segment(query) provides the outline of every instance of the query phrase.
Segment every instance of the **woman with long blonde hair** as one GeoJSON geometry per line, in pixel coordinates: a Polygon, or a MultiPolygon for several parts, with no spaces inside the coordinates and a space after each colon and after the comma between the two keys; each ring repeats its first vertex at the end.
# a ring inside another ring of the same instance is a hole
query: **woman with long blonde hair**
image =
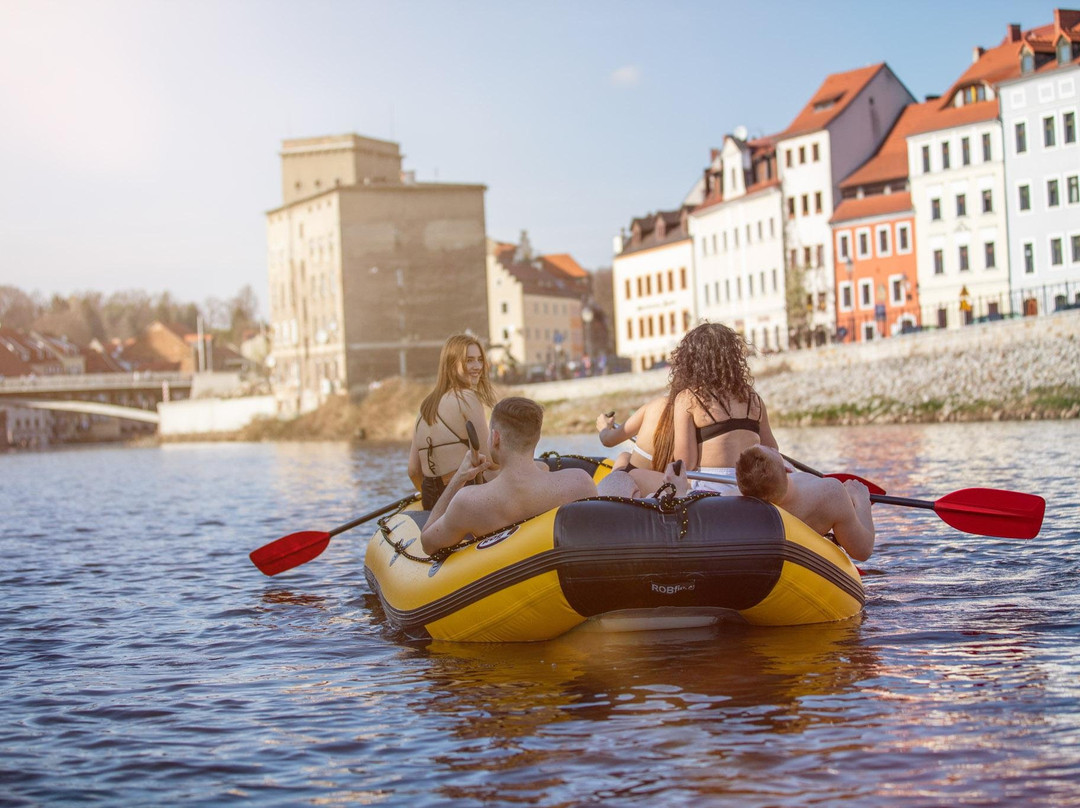
{"type": "MultiPolygon", "coordinates": [[[[703,323],[686,334],[672,353],[669,398],[672,403],[674,459],[683,461],[687,469],[733,478],[736,461],[743,450],[758,444],[779,449],[770,427],[765,404],[754,388],[754,380],[747,362],[750,347],[742,336],[727,326],[717,323],[703,323]]],[[[695,481],[694,488],[738,494],[737,488],[728,485],[695,481]]]]}
{"type": "Polygon", "coordinates": [[[422,402],[409,453],[408,473],[417,490],[421,492],[424,510],[430,510],[445,489],[446,484],[470,449],[465,422],[472,421],[479,439],[481,453],[488,455],[488,423],[484,408],[494,406],[496,399],[489,377],[489,368],[483,348],[478,339],[468,334],[457,334],[448,338],[441,351],[435,387],[422,402]]]}

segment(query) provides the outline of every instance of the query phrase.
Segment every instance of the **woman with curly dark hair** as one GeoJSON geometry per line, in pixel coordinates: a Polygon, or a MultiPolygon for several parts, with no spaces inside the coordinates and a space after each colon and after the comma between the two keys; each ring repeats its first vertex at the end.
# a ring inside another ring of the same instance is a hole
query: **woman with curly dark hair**
{"type": "MultiPolygon", "coordinates": [[[[770,427],[764,402],[754,389],[754,381],[747,362],[750,348],[742,336],[727,326],[717,323],[703,323],[686,334],[671,355],[670,390],[673,417],[672,434],[674,459],[683,461],[687,469],[733,478],[736,461],[744,449],[759,444],[779,449],[770,427]]],[[[737,494],[739,489],[732,485],[695,481],[694,488],[737,494]]],[[[661,448],[659,435],[657,449],[661,448]]]]}

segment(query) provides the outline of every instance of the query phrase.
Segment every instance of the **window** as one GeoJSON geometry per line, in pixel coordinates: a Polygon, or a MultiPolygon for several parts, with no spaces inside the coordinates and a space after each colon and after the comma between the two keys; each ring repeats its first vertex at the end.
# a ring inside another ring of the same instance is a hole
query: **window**
{"type": "Polygon", "coordinates": [[[1052,147],[1056,145],[1056,124],[1054,116],[1046,116],[1043,120],[1044,147],[1052,147]]]}
{"type": "Polygon", "coordinates": [[[1023,246],[1025,274],[1034,274],[1034,265],[1033,244],[1027,241],[1023,246]]]}
{"type": "Polygon", "coordinates": [[[754,295],[754,279],[752,274],[748,276],[748,296],[752,298],[754,295]]]}
{"type": "Polygon", "coordinates": [[[789,197],[787,201],[788,205],[788,218],[794,218],[796,214],[795,209],[795,200],[793,197],[789,197]]]}
{"type": "Polygon", "coordinates": [[[1030,189],[1028,185],[1022,185],[1018,187],[1019,197],[1019,209],[1022,211],[1026,211],[1030,210],[1030,189]]]}
{"type": "Polygon", "coordinates": [[[937,314],[938,328],[943,329],[947,327],[947,309],[943,307],[939,307],[937,314]]]}
{"type": "Polygon", "coordinates": [[[958,247],[959,261],[959,267],[960,271],[967,271],[970,269],[969,260],[969,250],[967,245],[962,245],[958,247]]]}
{"type": "Polygon", "coordinates": [[[872,308],[874,304],[873,289],[873,279],[863,279],[859,281],[859,290],[860,308],[867,309],[872,308]]]}
{"type": "Polygon", "coordinates": [[[640,276],[636,279],[637,283],[636,285],[637,287],[637,296],[642,298],[644,288],[643,284],[643,280],[640,276]]]}
{"type": "Polygon", "coordinates": [[[1050,245],[1051,265],[1057,267],[1063,266],[1063,243],[1062,238],[1058,237],[1050,239],[1050,245]]]}
{"type": "Polygon", "coordinates": [[[1071,111],[1063,114],[1063,143],[1070,144],[1076,142],[1076,113],[1071,111]]]}
{"type": "Polygon", "coordinates": [[[785,156],[785,163],[788,168],[793,167],[793,153],[791,149],[787,149],[785,156]]]}
{"type": "Polygon", "coordinates": [[[845,311],[849,311],[853,308],[852,293],[852,287],[850,282],[843,282],[839,285],[840,299],[840,308],[845,311]]]}
{"type": "Polygon", "coordinates": [[[897,226],[897,251],[900,253],[907,253],[911,251],[910,236],[910,226],[907,224],[902,224],[897,226]]]}
{"type": "Polygon", "coordinates": [[[814,143],[812,146],[812,158],[813,162],[820,162],[820,148],[818,143],[814,143]]]}
{"type": "Polygon", "coordinates": [[[1069,204],[1075,204],[1080,202],[1080,177],[1077,175],[1073,175],[1067,178],[1067,197],[1069,204]]]}
{"type": "Polygon", "coordinates": [[[804,261],[803,265],[806,267],[810,267],[812,254],[811,247],[807,246],[803,248],[803,255],[804,261]]]}
{"type": "Polygon", "coordinates": [[[921,151],[923,173],[930,173],[931,169],[930,160],[930,147],[927,145],[923,145],[921,151]]]}
{"type": "Polygon", "coordinates": [[[893,306],[902,306],[904,303],[904,276],[892,276],[890,279],[890,301],[893,306]]]}
{"type": "Polygon", "coordinates": [[[934,269],[934,275],[944,275],[943,254],[941,248],[933,251],[934,269]]]}
{"type": "Polygon", "coordinates": [[[1073,262],[1080,262],[1080,234],[1071,236],[1071,257],[1073,262]]]}
{"type": "Polygon", "coordinates": [[[956,197],[956,214],[958,217],[962,217],[966,216],[966,194],[958,194],[956,197]]]}
{"type": "Polygon", "coordinates": [[[508,313],[508,303],[504,301],[504,302],[501,303],[501,313],[505,314],[508,313]]]}
{"type": "Polygon", "coordinates": [[[629,279],[626,279],[625,284],[625,296],[628,300],[632,297],[631,290],[631,283],[629,279]]]}
{"type": "Polygon", "coordinates": [[[824,244],[819,244],[816,248],[816,267],[823,267],[825,262],[824,259],[824,244]]]}
{"type": "Polygon", "coordinates": [[[971,158],[970,137],[963,137],[961,141],[962,165],[966,166],[971,164],[971,158]]]}
{"type": "MultiPolygon", "coordinates": [[[[773,268],[771,271],[772,277],[772,290],[777,293],[778,290],[778,276],[777,269],[773,268]]],[[[1080,244],[1080,240],[1075,243],[1080,244]]]]}
{"type": "Polygon", "coordinates": [[[1024,49],[1021,54],[1021,73],[1026,74],[1032,72],[1034,69],[1034,55],[1031,51],[1024,49]]]}
{"type": "Polygon", "coordinates": [[[985,242],[984,247],[985,269],[991,269],[996,268],[995,242],[985,242]]]}
{"type": "Polygon", "coordinates": [[[887,256],[891,254],[890,235],[889,226],[882,226],[877,229],[878,245],[878,252],[879,256],[887,256]]]}
{"type": "Polygon", "coordinates": [[[798,152],[799,150],[799,164],[805,164],[806,160],[806,151],[805,146],[800,146],[798,152]]]}
{"type": "Polygon", "coordinates": [[[940,199],[934,197],[931,201],[931,219],[936,221],[941,219],[941,206],[940,199]]]}
{"type": "Polygon", "coordinates": [[[752,234],[751,225],[748,223],[746,226],[746,240],[747,244],[752,243],[752,234]]]}
{"type": "Polygon", "coordinates": [[[1070,61],[1072,52],[1070,43],[1064,36],[1060,36],[1056,45],[1056,57],[1059,65],[1064,65],[1070,61]]]}
{"type": "Polygon", "coordinates": [[[810,211],[809,202],[809,194],[803,194],[801,198],[801,207],[803,215],[808,215],[810,211]]]}
{"type": "MultiPolygon", "coordinates": [[[[652,279],[651,275],[644,277],[645,287],[645,295],[652,295],[652,279]]],[[[545,302],[544,307],[546,313],[547,309],[547,305],[545,302]]]]}
{"type": "Polygon", "coordinates": [[[1057,179],[1052,179],[1047,182],[1047,201],[1048,207],[1056,207],[1060,205],[1059,187],[1059,183],[1057,179]]]}
{"type": "Polygon", "coordinates": [[[739,243],[739,234],[737,228],[732,230],[733,241],[734,247],[738,249],[739,243]]]}
{"type": "Polygon", "coordinates": [[[822,213],[823,207],[822,192],[819,191],[814,193],[815,207],[815,213],[822,213]]]}
{"type": "Polygon", "coordinates": [[[945,170],[950,168],[950,145],[947,141],[942,143],[942,168],[945,170]]]}
{"type": "Polygon", "coordinates": [[[1017,122],[1015,125],[1015,130],[1016,154],[1025,153],[1027,149],[1026,138],[1026,122],[1017,122]]]}
{"type": "Polygon", "coordinates": [[[869,230],[860,230],[857,234],[857,243],[858,257],[861,259],[870,257],[871,249],[870,251],[869,230]]]}
{"type": "Polygon", "coordinates": [[[627,339],[633,340],[633,324],[632,320],[626,320],[627,332],[627,339]]]}
{"type": "Polygon", "coordinates": [[[793,268],[798,266],[797,255],[797,249],[791,249],[789,255],[789,265],[793,268]]]}
{"type": "Polygon", "coordinates": [[[838,246],[839,258],[843,260],[849,259],[850,252],[849,237],[847,233],[839,235],[838,246]]]}
{"type": "Polygon", "coordinates": [[[687,286],[687,271],[685,267],[680,268],[680,289],[686,290],[687,286]]]}
{"type": "Polygon", "coordinates": [[[992,193],[992,189],[984,189],[981,194],[982,200],[982,213],[989,213],[993,211],[992,193]]]}
{"type": "Polygon", "coordinates": [[[990,133],[984,133],[982,136],[982,147],[983,161],[988,162],[992,160],[991,137],[990,133]]]}

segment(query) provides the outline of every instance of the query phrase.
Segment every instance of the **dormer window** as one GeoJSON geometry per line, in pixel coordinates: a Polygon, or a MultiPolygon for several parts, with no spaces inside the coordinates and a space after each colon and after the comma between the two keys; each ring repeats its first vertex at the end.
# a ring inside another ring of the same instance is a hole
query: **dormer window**
{"type": "Polygon", "coordinates": [[[1071,43],[1062,35],[1058,40],[1056,46],[1057,61],[1059,65],[1067,64],[1071,59],[1071,43]]]}
{"type": "Polygon", "coordinates": [[[1026,48],[1021,51],[1020,64],[1021,74],[1033,73],[1035,65],[1034,60],[1034,55],[1032,51],[1026,48]]]}
{"type": "Polygon", "coordinates": [[[822,99],[814,103],[813,108],[814,112],[819,112],[827,110],[831,108],[839,101],[843,94],[838,95],[822,99]]]}

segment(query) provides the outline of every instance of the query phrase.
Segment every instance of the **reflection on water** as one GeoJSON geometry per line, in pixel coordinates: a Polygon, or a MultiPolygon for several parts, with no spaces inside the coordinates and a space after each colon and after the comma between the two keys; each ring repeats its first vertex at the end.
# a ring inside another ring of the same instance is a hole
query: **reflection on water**
{"type": "MultiPolygon", "coordinates": [[[[388,626],[362,578],[362,558],[369,525],[335,537],[323,555],[277,579],[263,578],[248,563],[249,550],[294,530],[325,530],[407,493],[404,446],[340,444],[172,445],[156,449],[92,449],[0,457],[0,581],[5,595],[4,652],[0,660],[0,784],[10,804],[211,804],[247,800],[263,805],[445,804],[807,805],[1078,804],[1080,772],[1080,631],[1076,624],[1080,493],[1070,475],[1080,442],[1074,422],[777,430],[783,451],[823,471],[854,471],[900,496],[934,499],[962,487],[983,486],[1043,493],[1049,501],[1043,534],[1029,543],[957,533],[930,512],[876,505],[879,547],[863,568],[868,601],[863,617],[837,624],[789,629],[726,627],[618,635],[581,629],[549,642],[512,645],[408,644],[388,626]]],[[[593,455],[603,449],[593,437],[549,440],[541,447],[593,455]]]]}

